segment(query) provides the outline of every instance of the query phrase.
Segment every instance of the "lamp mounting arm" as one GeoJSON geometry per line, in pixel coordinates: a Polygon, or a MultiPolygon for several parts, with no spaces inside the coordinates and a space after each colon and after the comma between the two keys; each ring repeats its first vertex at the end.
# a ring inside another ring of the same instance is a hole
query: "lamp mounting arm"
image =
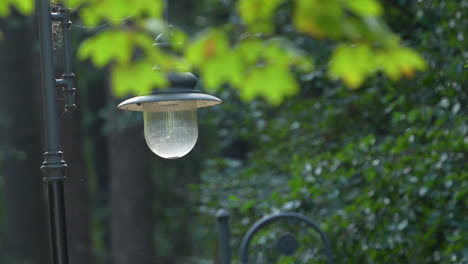
{"type": "Polygon", "coordinates": [[[75,101],[75,95],[76,91],[75,84],[75,79],[76,77],[72,70],[72,52],[70,32],[70,27],[72,23],[70,17],[71,8],[66,8],[64,4],[61,2],[58,12],[51,12],[51,20],[58,21],[60,22],[62,29],[63,46],[64,60],[64,72],[61,79],[55,79],[56,86],[62,88],[63,93],[65,98],[65,111],[69,112],[73,112],[76,108],[75,101]]]}

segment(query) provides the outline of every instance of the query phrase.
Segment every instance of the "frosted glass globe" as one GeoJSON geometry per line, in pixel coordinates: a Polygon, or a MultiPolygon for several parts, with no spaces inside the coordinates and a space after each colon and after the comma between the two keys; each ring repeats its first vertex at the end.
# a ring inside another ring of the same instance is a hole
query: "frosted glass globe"
{"type": "Polygon", "coordinates": [[[196,102],[192,101],[174,101],[170,102],[159,102],[151,103],[143,107],[144,121],[144,131],[146,142],[149,147],[154,153],[163,158],[170,159],[176,159],[182,157],[191,151],[195,145],[198,137],[198,132],[197,111],[196,102]]]}

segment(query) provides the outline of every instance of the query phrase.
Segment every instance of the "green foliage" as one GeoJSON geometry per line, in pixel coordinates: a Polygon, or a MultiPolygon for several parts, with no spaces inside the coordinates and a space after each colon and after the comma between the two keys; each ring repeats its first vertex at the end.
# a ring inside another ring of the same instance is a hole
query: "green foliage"
{"type": "Polygon", "coordinates": [[[154,64],[157,63],[159,69],[184,68],[178,59],[164,53],[158,48],[153,46],[152,39],[146,35],[132,30],[121,31],[109,30],[101,33],[84,41],[79,50],[78,57],[82,59],[90,58],[93,63],[98,67],[103,67],[112,63],[113,67],[112,81],[114,85],[113,90],[117,96],[125,96],[131,94],[148,93],[155,87],[163,87],[167,86],[167,81],[164,76],[162,71],[154,71],[154,64]],[[132,61],[132,57],[137,51],[144,52],[145,57],[134,62],[132,61]]]}
{"type": "Polygon", "coordinates": [[[149,17],[154,17],[158,18],[162,15],[163,7],[162,1],[144,0],[133,1],[125,0],[71,0],[66,3],[72,8],[76,8],[81,7],[80,16],[85,24],[90,27],[94,27],[105,21],[114,26],[118,26],[130,18],[137,21],[149,17]]]}
{"type": "Polygon", "coordinates": [[[382,14],[382,9],[380,5],[377,1],[373,0],[349,0],[345,1],[346,6],[352,10],[352,11],[361,16],[378,16],[382,14]]]}
{"type": "Polygon", "coordinates": [[[204,83],[207,89],[216,89],[225,83],[229,83],[238,88],[242,87],[241,96],[244,100],[251,100],[260,95],[267,99],[271,103],[276,104],[280,103],[283,97],[287,95],[291,95],[297,92],[298,88],[290,68],[295,67],[308,71],[312,69],[311,59],[306,57],[299,50],[295,50],[291,44],[281,39],[272,39],[268,41],[263,41],[257,38],[246,39],[238,43],[236,47],[230,48],[226,35],[219,31],[213,31],[202,35],[188,47],[187,57],[190,62],[198,68],[202,69],[202,76],[206,76],[204,83]]]}
{"type": "Polygon", "coordinates": [[[118,31],[106,31],[83,42],[78,54],[79,58],[84,59],[92,57],[91,58],[95,65],[100,68],[114,61],[122,64],[129,63],[133,50],[132,39],[130,38],[130,34],[126,34],[126,32],[118,31]]]}
{"type": "MultiPolygon", "coordinates": [[[[116,66],[114,72],[112,81],[115,84],[114,91],[117,96],[124,96],[129,94],[127,93],[134,93],[145,92],[144,88],[149,87],[163,87],[167,85],[167,81],[164,76],[159,72],[155,72],[152,68],[152,64],[147,62],[140,62],[136,64],[132,64],[128,66],[116,66]]],[[[150,90],[145,91],[150,93],[150,90]]]]}
{"type": "Polygon", "coordinates": [[[248,27],[249,32],[253,32],[272,33],[274,29],[273,23],[271,22],[274,14],[279,5],[286,1],[283,0],[239,0],[237,6],[239,15],[244,22],[248,27]]]}
{"type": "Polygon", "coordinates": [[[337,47],[331,59],[330,74],[334,79],[342,78],[347,85],[352,88],[356,88],[360,86],[366,77],[375,74],[376,71],[380,70],[393,80],[398,80],[402,75],[406,77],[412,77],[415,70],[424,70],[426,67],[425,61],[417,54],[413,51],[407,48],[374,49],[365,44],[355,45],[356,46],[342,45],[337,47]]]}
{"type": "MultiPolygon", "coordinates": [[[[312,55],[304,52],[294,43],[277,39],[286,37],[281,28],[287,26],[276,23],[280,13],[289,16],[290,31],[295,31],[316,39],[331,39],[339,45],[330,58],[331,64],[329,75],[334,79],[342,79],[349,88],[359,88],[365,80],[380,71],[393,80],[411,76],[416,71],[424,70],[425,64],[422,58],[415,52],[401,45],[399,38],[388,28],[382,18],[383,8],[377,0],[297,0],[293,1],[277,0],[237,0],[234,16],[238,17],[239,25],[229,23],[206,30],[191,38],[178,29],[173,35],[172,42],[179,55],[162,55],[158,58],[153,54],[162,54],[158,50],[154,52],[149,49],[150,45],[145,41],[144,45],[135,40],[144,34],[148,39],[154,32],[151,25],[164,25],[159,21],[164,5],[162,0],[71,0],[67,3],[78,12],[84,24],[89,27],[95,27],[103,23],[109,24],[110,28],[83,42],[79,50],[80,58],[90,58],[95,65],[99,67],[115,63],[111,68],[112,80],[123,81],[125,85],[113,82],[114,91],[118,96],[138,91],[146,92],[165,83],[159,80],[162,74],[183,69],[197,71],[209,89],[215,89],[227,84],[237,89],[244,100],[251,100],[259,96],[266,98],[270,103],[280,104],[286,96],[295,94],[299,90],[298,75],[312,73],[312,55]],[[162,73],[154,73],[146,70],[136,76],[139,87],[131,87],[131,80],[125,80],[125,76],[132,77],[130,73],[118,77],[114,76],[123,72],[131,73],[141,65],[151,63],[162,73]],[[135,56],[140,48],[144,50],[146,58],[135,56]]],[[[0,15],[8,15],[8,6],[12,3],[26,14],[32,10],[32,0],[22,0],[0,5],[0,15]]]]}
{"type": "Polygon", "coordinates": [[[10,8],[13,7],[22,14],[27,15],[31,14],[31,13],[34,9],[34,1],[30,0],[4,0],[0,1],[0,17],[8,16],[10,13],[10,8]]]}
{"type": "MultiPolygon", "coordinates": [[[[386,8],[392,15],[387,18],[394,27],[399,29],[408,45],[414,45],[427,61],[423,61],[406,47],[376,46],[365,43],[339,45],[331,59],[331,72],[342,71],[344,82],[364,82],[359,77],[380,71],[391,78],[410,77],[415,69],[429,69],[410,80],[406,79],[396,83],[386,81],[382,78],[368,78],[363,88],[352,92],[338,84],[323,79],[324,68],[316,67],[316,75],[302,81],[300,96],[282,103],[279,108],[272,108],[257,99],[248,104],[225,104],[220,111],[213,113],[212,129],[219,130],[217,141],[224,148],[204,164],[203,183],[198,186],[201,193],[201,212],[213,212],[220,207],[228,208],[234,217],[232,231],[236,246],[251,223],[263,215],[279,211],[302,212],[316,221],[329,235],[338,263],[468,263],[467,244],[468,173],[467,169],[468,135],[468,97],[465,87],[468,82],[465,65],[466,55],[452,56],[447,54],[462,54],[467,44],[466,38],[450,41],[468,26],[468,20],[456,14],[466,11],[467,6],[450,5],[448,1],[428,1],[413,6],[408,12],[423,15],[416,19],[404,16],[389,3],[386,8]],[[353,62],[353,67],[343,68],[333,62],[337,59],[353,62]],[[434,36],[432,28],[439,28],[439,33],[434,36]],[[419,22],[432,21],[428,26],[419,22]]],[[[251,253],[258,256],[267,255],[268,244],[262,244],[251,253]]],[[[280,258],[257,263],[281,263],[286,260],[280,258]]],[[[319,52],[327,54],[328,49],[321,47],[319,52]]],[[[315,241],[309,248],[315,249],[319,242],[315,241]]],[[[227,100],[237,102],[231,93],[227,100]]]]}

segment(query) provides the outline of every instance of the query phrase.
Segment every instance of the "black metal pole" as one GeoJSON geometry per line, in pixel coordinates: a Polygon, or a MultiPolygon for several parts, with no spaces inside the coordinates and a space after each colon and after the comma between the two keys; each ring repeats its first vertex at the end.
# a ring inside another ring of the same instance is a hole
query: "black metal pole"
{"type": "Polygon", "coordinates": [[[48,204],[48,208],[50,227],[52,260],[52,264],[68,264],[68,257],[64,195],[64,181],[66,177],[66,170],[67,166],[62,158],[63,154],[60,150],[60,142],[59,119],[58,107],[56,99],[56,88],[53,47],[51,16],[50,4],[49,0],[37,0],[37,5],[40,45],[42,83],[44,111],[45,133],[45,146],[44,161],[41,167],[44,175],[45,193],[48,204]]]}
{"type": "Polygon", "coordinates": [[[231,262],[230,238],[229,223],[229,212],[223,209],[220,209],[217,214],[216,216],[218,223],[218,231],[220,244],[220,248],[221,264],[230,264],[231,262]]]}

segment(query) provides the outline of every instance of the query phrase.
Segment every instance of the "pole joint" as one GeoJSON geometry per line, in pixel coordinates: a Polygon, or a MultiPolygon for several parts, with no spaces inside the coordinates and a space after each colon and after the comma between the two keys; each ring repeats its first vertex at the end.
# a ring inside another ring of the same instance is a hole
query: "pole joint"
{"type": "Polygon", "coordinates": [[[66,180],[66,171],[67,167],[68,167],[66,163],[63,159],[63,154],[60,150],[56,152],[44,152],[44,162],[42,163],[41,170],[43,173],[43,182],[57,181],[66,180]]]}

